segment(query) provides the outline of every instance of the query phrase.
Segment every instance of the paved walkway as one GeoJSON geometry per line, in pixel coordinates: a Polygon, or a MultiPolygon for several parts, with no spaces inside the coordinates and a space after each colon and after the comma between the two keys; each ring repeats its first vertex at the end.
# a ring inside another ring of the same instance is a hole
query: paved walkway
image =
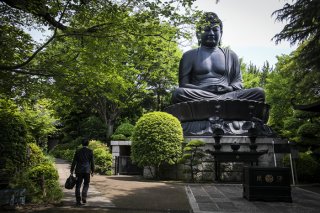
{"type": "Polygon", "coordinates": [[[95,175],[91,177],[91,181],[88,193],[87,203],[85,206],[77,207],[75,205],[74,189],[70,190],[64,189],[64,184],[67,178],[70,174],[70,163],[60,159],[56,159],[56,167],[58,171],[60,184],[64,192],[64,196],[61,207],[48,208],[39,212],[54,212],[58,210],[61,212],[84,212],[137,212],[166,212],[187,213],[192,212],[185,191],[185,184],[178,182],[152,181],[148,181],[138,176],[111,176],[95,175]]]}
{"type": "MultiPolygon", "coordinates": [[[[56,159],[56,167],[58,171],[59,177],[59,182],[62,188],[64,193],[64,197],[62,201],[63,207],[67,207],[68,208],[75,205],[75,193],[74,189],[70,190],[65,189],[64,186],[66,179],[69,177],[70,173],[70,163],[64,160],[60,159],[56,159]]],[[[90,188],[89,195],[87,201],[88,201],[86,206],[91,207],[115,207],[115,206],[110,200],[103,196],[103,194],[98,190],[97,189],[94,184],[90,184],[90,188]]],[[[92,182],[94,182],[94,177],[91,177],[92,182]]]]}
{"type": "Polygon", "coordinates": [[[242,184],[193,184],[187,186],[186,190],[194,213],[214,213],[221,212],[228,213],[226,212],[247,213],[249,212],[256,213],[315,213],[320,212],[320,194],[303,189],[299,187],[292,187],[292,193],[293,203],[283,202],[262,202],[258,201],[250,202],[242,197],[242,184]]]}
{"type": "MultiPolygon", "coordinates": [[[[118,213],[123,212],[138,213],[145,212],[188,213],[192,212],[197,213],[259,213],[313,213],[320,212],[320,186],[314,187],[309,185],[300,187],[292,187],[293,203],[279,202],[250,202],[242,197],[242,184],[187,184],[179,182],[153,181],[147,181],[138,176],[109,176],[95,175],[91,180],[86,206],[76,207],[75,204],[74,190],[68,190],[64,189],[64,197],[61,206],[53,206],[40,209],[35,208],[31,209],[24,209],[23,212],[64,213],[89,212],[99,212],[118,213]]],[[[59,174],[61,187],[63,187],[66,179],[69,175],[69,170],[70,164],[63,160],[57,159],[56,164],[59,174]]]]}

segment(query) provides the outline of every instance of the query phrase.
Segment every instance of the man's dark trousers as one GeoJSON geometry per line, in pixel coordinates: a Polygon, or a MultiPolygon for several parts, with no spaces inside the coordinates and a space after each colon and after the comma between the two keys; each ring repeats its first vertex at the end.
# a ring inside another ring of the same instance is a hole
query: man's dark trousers
{"type": "Polygon", "coordinates": [[[76,187],[75,194],[77,203],[81,202],[80,189],[83,181],[82,198],[82,200],[86,200],[90,181],[90,173],[76,173],[77,180],[76,183],[76,187]]]}

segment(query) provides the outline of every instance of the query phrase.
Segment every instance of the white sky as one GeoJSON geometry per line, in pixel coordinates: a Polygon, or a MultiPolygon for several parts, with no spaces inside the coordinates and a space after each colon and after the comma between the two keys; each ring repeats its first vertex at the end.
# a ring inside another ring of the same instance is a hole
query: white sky
{"type": "Polygon", "coordinates": [[[241,59],[242,57],[247,65],[251,62],[261,68],[267,59],[272,66],[277,62],[276,55],[288,54],[295,50],[297,46],[290,47],[289,42],[283,41],[276,46],[274,41],[271,41],[275,34],[279,33],[285,24],[280,22],[275,22],[275,16],[271,17],[272,12],[278,9],[281,9],[286,2],[291,3],[293,1],[279,0],[220,0],[218,4],[216,4],[216,0],[197,0],[196,4],[200,10],[208,12],[215,12],[223,22],[223,27],[222,44],[225,46],[229,46],[241,59]]]}

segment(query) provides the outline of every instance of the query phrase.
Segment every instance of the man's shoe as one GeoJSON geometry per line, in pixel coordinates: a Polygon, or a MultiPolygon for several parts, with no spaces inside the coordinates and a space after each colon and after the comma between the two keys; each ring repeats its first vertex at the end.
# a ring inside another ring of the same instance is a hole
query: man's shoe
{"type": "Polygon", "coordinates": [[[80,202],[76,202],[76,206],[81,206],[84,205],[80,202]]]}
{"type": "Polygon", "coordinates": [[[86,198],[82,198],[82,203],[86,204],[84,203],[86,203],[86,198]]]}

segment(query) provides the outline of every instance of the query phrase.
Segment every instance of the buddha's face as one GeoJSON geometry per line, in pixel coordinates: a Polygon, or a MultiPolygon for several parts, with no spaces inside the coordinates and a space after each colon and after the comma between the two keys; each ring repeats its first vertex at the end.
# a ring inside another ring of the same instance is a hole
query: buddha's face
{"type": "Polygon", "coordinates": [[[210,23],[212,24],[202,27],[200,33],[201,45],[204,46],[212,48],[216,47],[219,45],[221,37],[221,29],[219,24],[215,23],[210,23]]]}

